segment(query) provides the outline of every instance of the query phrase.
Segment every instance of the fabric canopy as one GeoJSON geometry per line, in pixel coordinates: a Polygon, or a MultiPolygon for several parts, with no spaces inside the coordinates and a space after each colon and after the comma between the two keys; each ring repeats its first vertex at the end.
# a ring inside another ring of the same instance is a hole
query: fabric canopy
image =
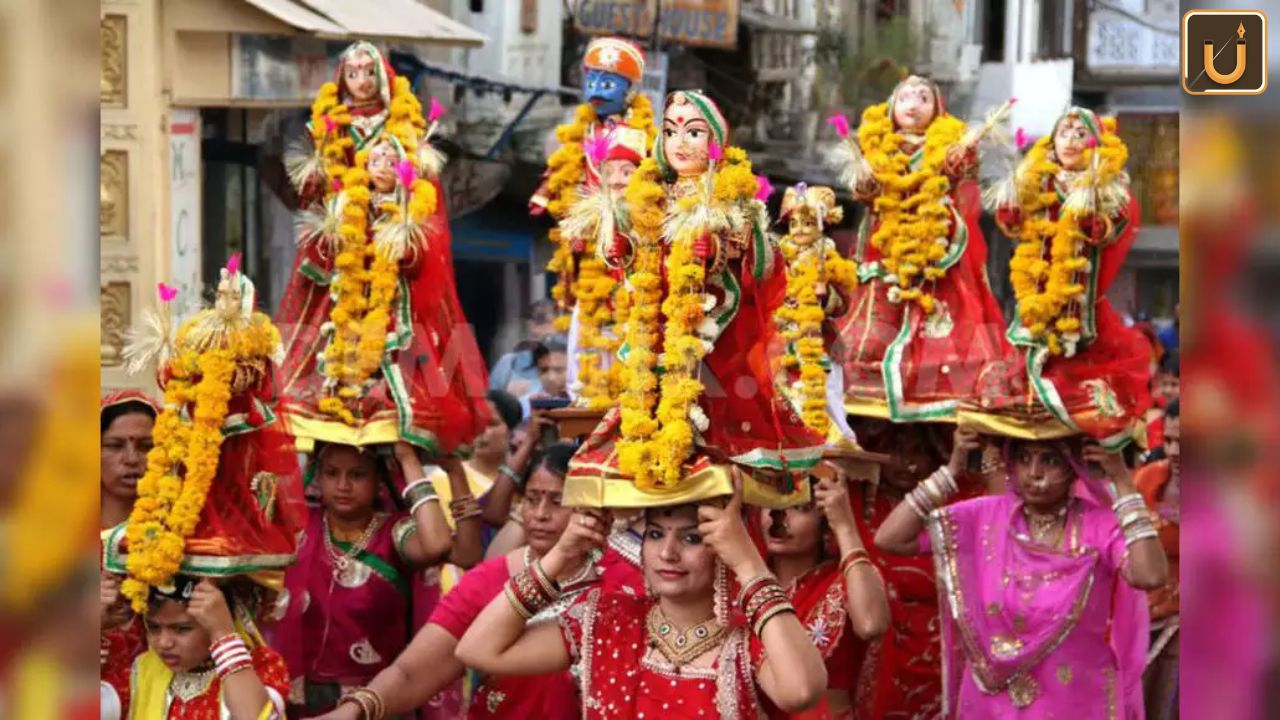
{"type": "Polygon", "coordinates": [[[486,41],[485,36],[416,0],[244,0],[250,5],[300,30],[323,37],[344,38],[350,37],[391,39],[463,46],[480,46],[486,41]]]}

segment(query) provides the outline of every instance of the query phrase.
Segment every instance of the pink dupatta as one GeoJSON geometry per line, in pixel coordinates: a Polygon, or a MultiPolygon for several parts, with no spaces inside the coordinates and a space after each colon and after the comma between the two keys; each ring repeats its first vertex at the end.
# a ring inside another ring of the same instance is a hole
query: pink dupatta
{"type": "Polygon", "coordinates": [[[944,718],[956,718],[966,669],[985,696],[1008,694],[1014,709],[1028,708],[1026,717],[1042,716],[1044,705],[1030,707],[1049,684],[1041,677],[1055,668],[1097,669],[1110,664],[1095,656],[1099,648],[1108,646],[1116,669],[1114,706],[1124,708],[1116,717],[1139,720],[1143,717],[1141,678],[1149,629],[1145,596],[1121,578],[1125,546],[1105,491],[1091,483],[1076,481],[1067,520],[1066,547],[1048,548],[1030,542],[1019,499],[1013,492],[958,502],[930,516],[928,541],[935,558],[942,614],[944,718]],[[1109,598],[1096,597],[1098,592],[1110,592],[1109,598]]]}

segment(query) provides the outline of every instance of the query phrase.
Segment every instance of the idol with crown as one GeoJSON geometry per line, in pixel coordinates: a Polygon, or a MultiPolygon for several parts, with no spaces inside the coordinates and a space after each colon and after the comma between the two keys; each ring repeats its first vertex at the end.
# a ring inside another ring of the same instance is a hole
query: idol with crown
{"type": "Polygon", "coordinates": [[[1003,315],[986,279],[987,248],[978,220],[981,210],[980,191],[975,181],[979,141],[997,128],[1008,112],[1011,102],[994,111],[984,124],[971,128],[947,112],[939,88],[927,78],[908,76],[898,84],[886,102],[867,107],[855,134],[841,115],[831,119],[843,142],[845,177],[855,198],[867,204],[854,255],[861,283],[836,323],[836,339],[832,348],[848,414],[898,422],[955,421],[957,403],[969,397],[979,371],[987,361],[1007,354],[1008,346],[1002,334],[1003,315]]]}
{"type": "Polygon", "coordinates": [[[1018,306],[1006,335],[1019,352],[1016,360],[994,363],[984,370],[975,401],[962,411],[963,417],[984,430],[1017,437],[1046,438],[1086,434],[1114,449],[1131,441],[1149,405],[1150,348],[1137,330],[1125,326],[1105,297],[1136,237],[1139,214],[1125,167],[1129,151],[1116,133],[1115,120],[1081,107],[1072,107],[1055,122],[1051,133],[1033,142],[1012,175],[989,188],[984,197],[1003,231],[1016,242],[1008,271],[1018,306]]]}
{"type": "Polygon", "coordinates": [[[778,241],[786,262],[787,287],[786,300],[775,312],[775,320],[786,344],[781,357],[780,380],[785,393],[799,410],[806,425],[825,436],[832,427],[827,398],[827,379],[830,363],[826,348],[829,343],[830,320],[842,312],[857,285],[857,265],[842,256],[835,242],[826,233],[826,229],[843,220],[843,210],[830,187],[801,185],[785,190],[781,206],[781,220],[787,223],[787,233],[778,241]]]}
{"type": "Polygon", "coordinates": [[[625,309],[614,306],[626,301],[618,295],[618,273],[610,269],[598,254],[596,234],[613,230],[615,213],[625,204],[622,192],[632,172],[651,146],[656,134],[652,106],[640,89],[646,56],[635,44],[619,38],[603,37],[591,41],[583,58],[583,103],[576,108],[572,121],[555,129],[559,146],[549,158],[543,182],[530,201],[531,215],[549,214],[557,224],[548,235],[557,248],[547,269],[558,276],[552,294],[561,312],[556,328],[570,335],[570,392],[579,406],[601,411],[613,404],[620,388],[621,368],[609,369],[620,342],[614,326],[625,309]]]}
{"type": "Polygon", "coordinates": [[[611,409],[572,460],[565,488],[566,503],[591,506],[644,507],[731,493],[730,470],[734,464],[748,470],[745,499],[756,504],[784,505],[807,497],[807,484],[793,482],[820,462],[824,438],[806,427],[791,405],[775,390],[768,355],[778,336],[772,315],[785,296],[786,280],[781,253],[765,231],[768,225],[757,179],[743,150],[728,145],[729,127],[715,103],[699,91],[669,93],[653,155],[643,161],[625,190],[631,230],[600,250],[609,263],[624,269],[630,302],[620,354],[625,380],[618,407],[611,409]]]}
{"type": "Polygon", "coordinates": [[[442,158],[429,142],[443,110],[433,99],[427,118],[407,79],[397,77],[379,49],[369,42],[356,42],[341,55],[335,81],[322,86],[311,109],[309,146],[289,158],[289,171],[301,198],[298,257],[277,318],[284,334],[286,355],[281,379],[282,415],[304,449],[318,441],[364,446],[404,440],[433,454],[462,452],[487,423],[485,366],[456,296],[446,209],[438,174],[442,158]]]}
{"type": "Polygon", "coordinates": [[[239,270],[238,256],[222,272],[215,305],[183,321],[173,333],[167,308],[177,292],[161,284],[161,311],[147,313],[146,330],[133,335],[126,353],[131,373],[156,366],[165,401],[156,419],[145,475],[137,483],[138,496],[127,521],[109,532],[103,542],[103,570],[125,577],[119,586],[121,610],[145,616],[148,628],[190,625],[192,633],[209,638],[194,651],[154,647],[133,658],[129,693],[103,698],[123,718],[170,718],[226,716],[228,705],[261,707],[261,718],[284,718],[288,678],[282,658],[267,646],[257,628],[257,620],[269,611],[282,588],[285,568],[295,560],[297,538],[305,510],[295,446],[271,406],[281,338],[268,317],[254,309],[254,286],[239,270]],[[252,680],[224,687],[224,679],[247,670],[252,680]]]}

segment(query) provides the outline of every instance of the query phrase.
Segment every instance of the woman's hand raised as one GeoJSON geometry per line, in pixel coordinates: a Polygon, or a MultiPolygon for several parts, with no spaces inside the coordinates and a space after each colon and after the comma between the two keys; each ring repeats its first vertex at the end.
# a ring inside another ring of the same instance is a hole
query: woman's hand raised
{"type": "Polygon", "coordinates": [[[749,536],[742,518],[742,473],[736,466],[732,471],[734,479],[734,493],[727,503],[722,505],[717,501],[704,503],[698,507],[699,532],[704,542],[714,550],[722,563],[743,582],[764,571],[767,567],[749,536]]]}

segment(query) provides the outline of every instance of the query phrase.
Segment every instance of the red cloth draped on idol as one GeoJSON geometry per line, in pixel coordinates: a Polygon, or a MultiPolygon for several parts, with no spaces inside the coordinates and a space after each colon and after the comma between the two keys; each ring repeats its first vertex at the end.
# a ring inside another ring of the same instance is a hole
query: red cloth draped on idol
{"type": "Polygon", "coordinates": [[[298,258],[277,317],[286,339],[282,379],[282,416],[304,450],[318,441],[360,446],[405,440],[438,456],[462,451],[481,433],[488,420],[485,366],[456,296],[447,216],[438,173],[442,159],[429,142],[443,109],[434,101],[426,119],[407,79],[397,77],[374,44],[359,41],[342,53],[335,82],[323,85],[312,107],[309,151],[289,157],[289,173],[302,198],[298,258]]]}
{"type": "Polygon", "coordinates": [[[947,113],[938,87],[928,79],[912,75],[899,83],[886,103],[870,106],[863,114],[855,139],[843,118],[832,118],[847,142],[843,143],[845,174],[855,198],[868,204],[854,255],[862,285],[853,293],[847,313],[836,319],[836,337],[831,352],[837,366],[834,381],[843,383],[846,412],[854,415],[883,418],[896,422],[954,421],[957,402],[969,397],[977,375],[986,362],[1008,355],[1008,346],[1001,333],[1005,321],[985,276],[987,246],[979,225],[980,192],[975,180],[979,142],[997,127],[1012,103],[1002,106],[982,125],[966,129],[964,122],[947,113]]]}
{"type": "Polygon", "coordinates": [[[732,463],[750,470],[745,495],[748,503],[778,506],[801,502],[808,496],[808,484],[794,482],[820,462],[824,439],[804,425],[799,415],[774,388],[767,350],[780,345],[772,315],[784,298],[786,279],[780,252],[764,233],[767,223],[757,181],[744,151],[726,146],[729,129],[717,106],[701,92],[682,91],[669,94],[664,110],[663,127],[653,153],[634,174],[625,194],[632,227],[629,238],[619,236],[603,251],[610,264],[624,266],[631,306],[619,355],[626,365],[627,382],[617,408],[611,409],[572,460],[565,490],[567,504],[600,507],[639,507],[676,502],[680,497],[730,491],[729,468],[732,463]]]}
{"type": "Polygon", "coordinates": [[[255,622],[282,587],[284,568],[294,560],[303,511],[299,473],[293,439],[283,429],[269,403],[281,336],[266,316],[254,310],[254,285],[238,271],[238,256],[223,271],[215,305],[184,321],[171,338],[166,306],[177,292],[161,285],[162,311],[148,318],[149,332],[135,336],[126,354],[135,373],[157,362],[165,401],[156,421],[145,473],[137,482],[137,498],[127,521],[110,530],[103,539],[103,569],[126,577],[118,589],[134,612],[144,616],[149,648],[132,662],[129,694],[113,698],[124,716],[135,718],[205,717],[234,708],[236,716],[284,717],[288,678],[282,658],[264,643],[255,622]]]}
{"type": "Polygon", "coordinates": [[[1004,232],[1016,241],[1009,271],[1018,307],[1006,334],[1023,356],[994,363],[982,372],[972,402],[962,412],[962,421],[984,431],[1007,436],[1038,439],[1088,434],[1112,450],[1132,441],[1149,406],[1150,347],[1138,331],[1126,327],[1105,296],[1136,237],[1139,212],[1124,168],[1129,152],[1115,132],[1114,120],[1074,106],[1055,123],[1052,133],[1036,141],[1011,177],[988,190],[986,195],[1004,232]]]}
{"type": "MultiPolygon", "coordinates": [[[[983,124],[971,127],[946,112],[941,93],[931,80],[911,75],[900,82],[885,103],[868,107],[855,134],[841,115],[830,120],[845,141],[837,148],[853,196],[868,204],[853,257],[860,281],[843,314],[835,319],[828,393],[842,400],[846,417],[834,417],[845,440],[890,457],[878,480],[851,492],[860,531],[866,545],[901,496],[923,476],[945,463],[950,451],[946,429],[925,423],[955,422],[958,404],[970,397],[978,374],[990,361],[1011,356],[1012,349],[1002,335],[1004,317],[986,279],[987,245],[979,226],[980,192],[975,180],[979,146],[1007,115],[1012,101],[993,111],[983,124]]],[[[941,692],[937,599],[932,566],[928,561],[887,555],[873,548],[872,560],[886,577],[893,620],[885,637],[869,646],[856,695],[860,716],[883,718],[924,717],[939,711],[941,692]]],[[[961,493],[982,494],[981,480],[967,475],[960,479],[961,493]]]]}

